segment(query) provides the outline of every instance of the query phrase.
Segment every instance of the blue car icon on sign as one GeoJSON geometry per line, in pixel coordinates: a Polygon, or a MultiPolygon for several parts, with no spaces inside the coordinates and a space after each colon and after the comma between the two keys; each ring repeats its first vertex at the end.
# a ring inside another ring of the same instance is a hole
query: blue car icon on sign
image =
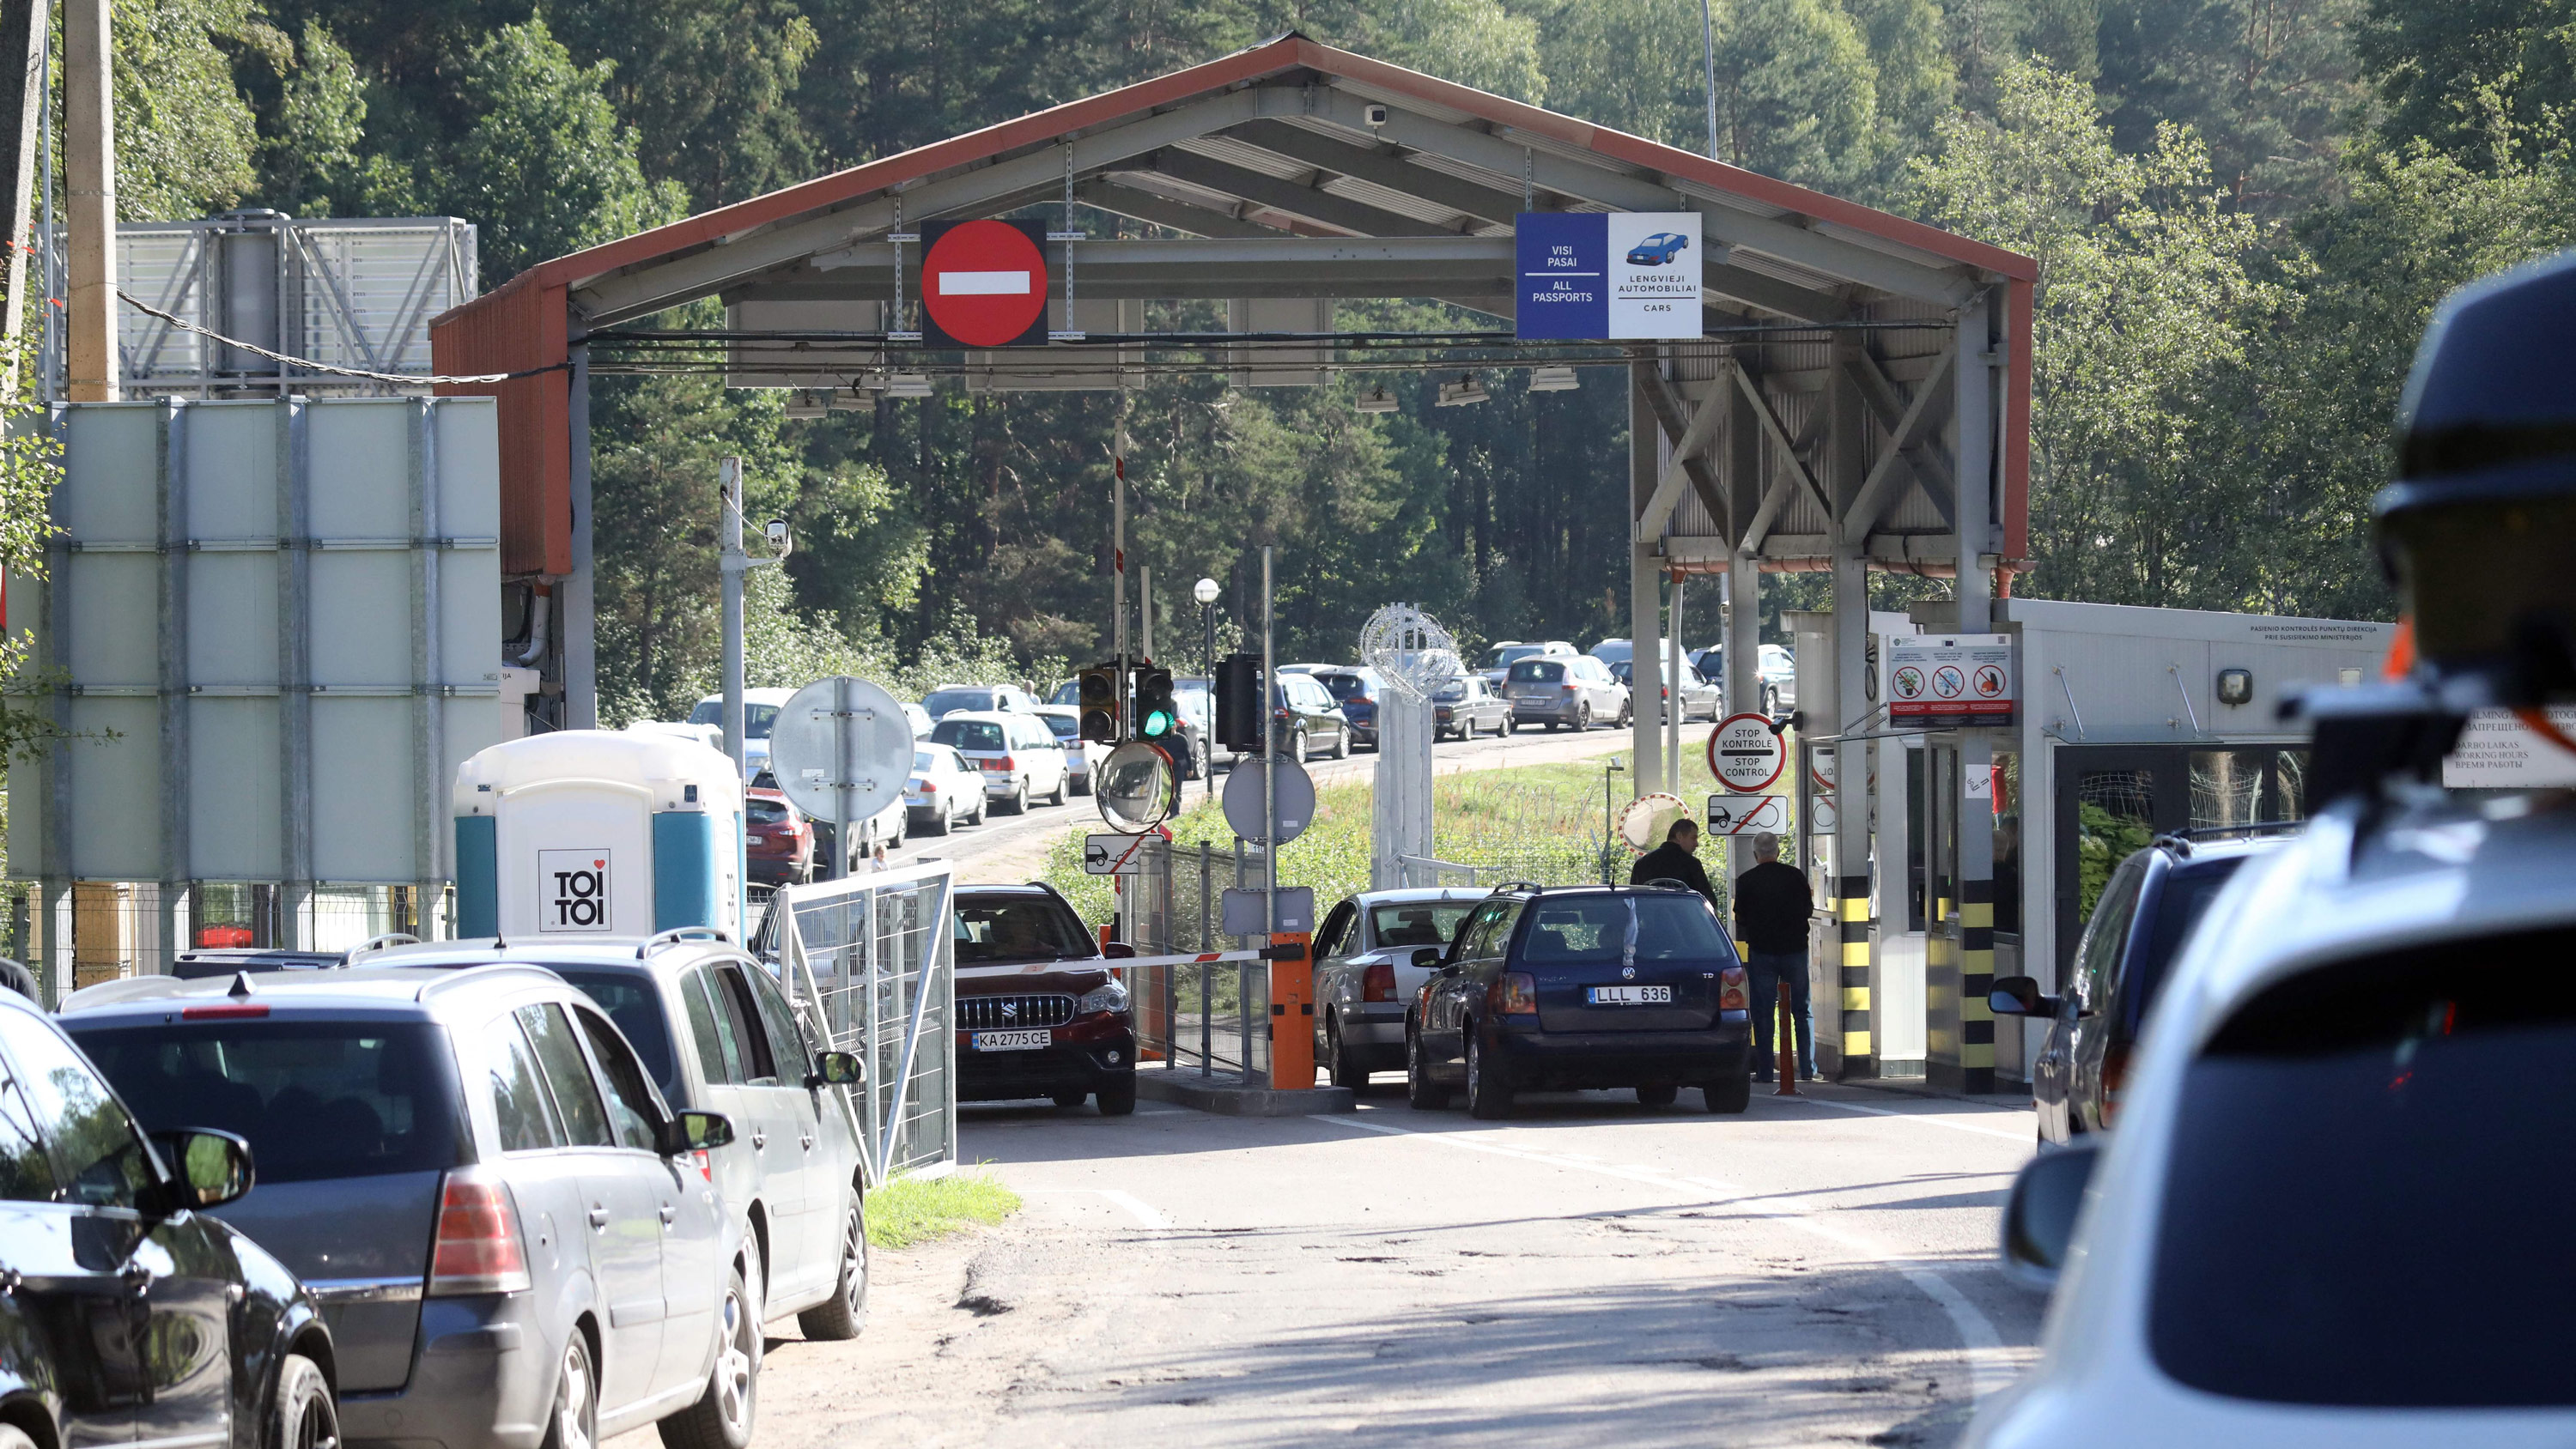
{"type": "Polygon", "coordinates": [[[1631,265],[1650,266],[1662,266],[1671,263],[1677,254],[1688,247],[1689,239],[1680,233],[1665,232],[1650,236],[1628,252],[1626,259],[1631,265]]]}

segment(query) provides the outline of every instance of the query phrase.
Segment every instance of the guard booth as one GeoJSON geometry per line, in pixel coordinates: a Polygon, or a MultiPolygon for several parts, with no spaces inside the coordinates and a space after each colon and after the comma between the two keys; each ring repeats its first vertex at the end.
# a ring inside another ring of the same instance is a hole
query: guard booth
{"type": "MultiPolygon", "coordinates": [[[[2043,1029],[1990,1016],[1983,998],[1993,975],[2028,974],[2055,992],[2112,868],[2160,834],[2306,819],[2309,806],[2305,731],[2279,719],[2279,704],[2300,691],[2372,679],[2391,642],[2393,625],[2005,598],[1995,602],[1994,632],[2010,642],[2015,693],[2010,724],[1977,729],[1901,729],[1886,707],[1900,641],[1939,636],[1952,617],[1948,604],[1918,605],[1910,615],[1873,612],[1870,623],[1868,835],[1877,890],[1864,923],[1872,972],[1861,1010],[1832,1011],[1820,978],[1816,995],[1820,1059],[1829,1072],[1867,1054],[1880,1076],[1921,1076],[1946,1089],[1990,1092],[2026,1081],[2043,1029]],[[1981,822],[1992,840],[1992,899],[1963,901],[1962,840],[1981,822]]],[[[1801,857],[1815,873],[1834,869],[1831,813],[1820,834],[1813,801],[1831,798],[1831,769],[1816,773],[1810,746],[1810,779],[1802,782],[1801,857]]],[[[1831,647],[1808,634],[1830,627],[1829,615],[1796,615],[1802,695],[1811,658],[1823,664],[1831,647]]],[[[1819,922],[1816,958],[1821,979],[1847,922],[1819,922]]]]}

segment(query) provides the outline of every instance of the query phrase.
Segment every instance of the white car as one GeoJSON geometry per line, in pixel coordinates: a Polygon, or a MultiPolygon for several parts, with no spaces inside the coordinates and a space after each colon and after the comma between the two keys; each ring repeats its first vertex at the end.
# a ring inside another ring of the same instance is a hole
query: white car
{"type": "Polygon", "coordinates": [[[922,742],[916,749],[912,772],[901,803],[911,823],[927,835],[947,835],[956,823],[979,825],[986,818],[987,800],[982,774],[955,749],[945,744],[922,742]]]}
{"type": "MultiPolygon", "coordinates": [[[[2417,786],[2414,796],[2330,807],[2284,847],[2247,862],[2215,899],[2174,965],[2133,1058],[2115,1129],[2034,1158],[2014,1186],[2003,1221],[2007,1270],[2042,1282],[2062,1265],[2034,1369],[1982,1406],[1964,1442],[1979,1449],[2262,1445],[2376,1449],[2457,1443],[2499,1449],[2576,1444],[2576,1384],[2560,1329],[2576,1274],[2566,1240],[2568,1140],[2576,1133],[2576,1003],[2565,967],[2576,947],[2576,816],[2545,795],[2455,801],[2417,786]]],[[[1997,981],[1994,1006],[2015,1015],[2064,1009],[2022,977],[1997,981]]]]}
{"type": "Polygon", "coordinates": [[[1065,753],[1046,723],[1032,711],[958,711],[941,718],[932,731],[931,742],[952,747],[979,770],[988,800],[1007,813],[1024,813],[1033,797],[1044,797],[1049,804],[1062,805],[1070,788],[1065,753]]]}
{"type": "Polygon", "coordinates": [[[1056,706],[1042,706],[1035,713],[1046,724],[1062,748],[1069,777],[1068,787],[1074,795],[1089,795],[1094,774],[1100,763],[1106,759],[1113,746],[1105,742],[1085,740],[1080,733],[1080,709],[1056,706]]]}
{"type": "Polygon", "coordinates": [[[1602,722],[1625,729],[1631,721],[1631,693],[1597,657],[1585,656],[1528,656],[1508,666],[1506,681],[1497,689],[1511,704],[1513,729],[1532,723],[1541,723],[1551,730],[1568,727],[1580,731],[1602,722]]]}
{"type": "Polygon", "coordinates": [[[1560,640],[1539,642],[1503,641],[1491,650],[1485,666],[1479,671],[1489,683],[1500,688],[1512,665],[1526,659],[1573,659],[1578,653],[1570,642],[1560,640]]]}
{"type": "Polygon", "coordinates": [[[1315,938],[1313,996],[1319,1006],[1316,1058],[1328,1066],[1334,1085],[1357,1089],[1366,1086],[1372,1071],[1404,1071],[1406,1013],[1459,925],[1490,892],[1473,888],[1416,888],[1364,892],[1337,903],[1315,938]],[[1416,956],[1427,950],[1433,954],[1430,963],[1417,964],[1416,956]]]}
{"type": "MultiPolygon", "coordinates": [[[[748,688],[743,691],[744,711],[744,775],[747,783],[768,767],[770,737],[776,716],[797,691],[784,688],[748,688]]],[[[691,712],[688,724],[716,726],[718,732],[716,747],[721,750],[722,694],[704,697],[691,712]]]]}
{"type": "Polygon", "coordinates": [[[1025,690],[1009,685],[944,684],[924,695],[919,705],[934,723],[958,711],[1029,712],[1039,707],[1039,702],[1025,690]]]}
{"type": "Polygon", "coordinates": [[[935,722],[926,710],[920,704],[907,702],[902,707],[914,739],[922,740],[927,738],[935,722]]]}

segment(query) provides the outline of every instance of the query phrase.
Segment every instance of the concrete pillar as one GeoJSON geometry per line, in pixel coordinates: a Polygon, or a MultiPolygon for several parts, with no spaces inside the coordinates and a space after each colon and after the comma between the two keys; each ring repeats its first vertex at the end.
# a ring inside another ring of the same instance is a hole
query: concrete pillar
{"type": "Polygon", "coordinates": [[[1866,563],[1855,545],[1840,545],[1833,563],[1834,711],[1830,729],[1845,738],[1835,748],[1835,772],[1839,805],[1835,843],[1835,877],[1832,905],[1838,936],[1844,1077],[1876,1075],[1877,1042],[1884,1036],[1877,1018],[1878,989],[1873,941],[1868,741],[1848,737],[1872,732],[1874,712],[1868,681],[1868,610],[1866,563]]]}
{"type": "MultiPolygon", "coordinates": [[[[1933,1085],[1969,1092],[1992,1092],[1995,1072],[1995,1022],[1987,1002],[1994,974],[1992,737],[1988,730],[1971,730],[1961,744],[1958,842],[1959,938],[1953,966],[1936,965],[1926,988],[1935,1020],[1957,1022],[1955,1053],[1942,1052],[1937,1036],[1926,1068],[1933,1085]]],[[[1989,546],[1995,442],[1992,323],[1998,312],[1992,293],[1982,293],[1961,311],[1957,330],[1958,364],[1954,371],[1958,448],[1956,520],[1958,631],[1964,634],[1986,633],[1991,629],[1991,575],[1985,564],[1989,546]]]]}
{"type": "MultiPolygon", "coordinates": [[[[1631,770],[1632,798],[1656,791],[1665,777],[1656,702],[1662,686],[1660,606],[1661,539],[1637,537],[1637,525],[1655,493],[1668,445],[1641,382],[1632,372],[1629,410],[1632,541],[1631,548],[1632,744],[1631,770]]],[[[1660,365],[1641,358],[1637,367],[1660,365]]]]}
{"type": "Polygon", "coordinates": [[[115,177],[116,169],[110,27],[111,0],[70,0],[64,11],[64,110],[67,246],[67,395],[72,402],[112,402],[120,399],[120,374],[116,348],[115,177]]]}

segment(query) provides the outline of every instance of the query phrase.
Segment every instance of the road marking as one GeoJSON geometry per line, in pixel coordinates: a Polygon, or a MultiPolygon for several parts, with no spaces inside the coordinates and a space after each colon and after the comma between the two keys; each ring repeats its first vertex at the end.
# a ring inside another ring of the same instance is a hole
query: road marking
{"type": "Polygon", "coordinates": [[[1078,1194],[1099,1196],[1128,1213],[1145,1229],[1164,1230],[1172,1226],[1169,1220],[1153,1207],[1134,1195],[1123,1190],[1088,1188],[1021,1188],[1016,1190],[1025,1195],[1052,1194],[1078,1194]]]}
{"type": "Polygon", "coordinates": [[[2034,1133],[2015,1132],[1969,1124],[1930,1114],[1910,1113],[1817,1097],[1807,1097],[1809,1103],[1857,1113],[1915,1121],[1959,1131],[1991,1136],[2028,1145],[2034,1144],[2034,1133]]]}
{"type": "Polygon", "coordinates": [[[1569,1170],[1589,1172],[1683,1192],[1716,1192],[1739,1210],[1799,1227],[1893,1269],[1944,1311],[1958,1336],[1971,1381],[1971,1399],[1980,1399],[2009,1385],[2012,1369],[2002,1361],[2003,1343],[1991,1320],[1951,1282],[1913,1258],[1817,1219],[1804,1207],[1757,1196],[1740,1187],[1707,1178],[1688,1178],[1635,1166],[1618,1167],[1472,1140],[1466,1133],[1421,1131],[1330,1114],[1312,1114],[1308,1120],[1532,1161],[1569,1170]]]}

